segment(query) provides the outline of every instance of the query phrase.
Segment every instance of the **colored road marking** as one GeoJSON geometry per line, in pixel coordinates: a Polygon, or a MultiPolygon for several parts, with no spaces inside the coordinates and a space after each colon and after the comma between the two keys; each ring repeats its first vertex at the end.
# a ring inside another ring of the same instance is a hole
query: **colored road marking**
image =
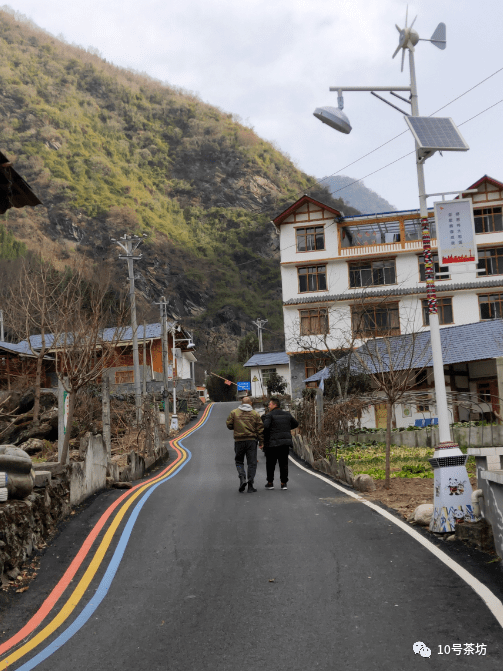
{"type": "Polygon", "coordinates": [[[191,428],[178,437],[172,440],[169,444],[177,451],[177,459],[157,476],[145,482],[141,483],[114,502],[100,519],[87,538],[68,570],[37,612],[24,628],[2,645],[3,651],[7,645],[9,649],[28,635],[37,627],[50,611],[69,583],[82,563],[97,535],[113,511],[125,497],[130,497],[116,515],[105,535],[84,575],[63,607],[50,623],[30,641],[16,651],[0,661],[0,670],[4,669],[44,641],[48,636],[63,624],[77,606],[98,569],[118,527],[133,502],[147,489],[153,486],[153,490],[161,483],[172,478],[190,460],[185,449],[179,442],[200,428],[207,420],[214,404],[210,404],[205,410],[200,420],[191,428]]]}
{"type": "Polygon", "coordinates": [[[408,525],[385,510],[361,496],[351,492],[327,478],[306,468],[289,456],[289,459],[299,468],[311,475],[320,479],[349,496],[372,509],[395,524],[412,537],[428,550],[452,570],[476,592],[486,605],[500,625],[503,629],[503,604],[495,594],[481,582],[446,554],[408,525]]]}

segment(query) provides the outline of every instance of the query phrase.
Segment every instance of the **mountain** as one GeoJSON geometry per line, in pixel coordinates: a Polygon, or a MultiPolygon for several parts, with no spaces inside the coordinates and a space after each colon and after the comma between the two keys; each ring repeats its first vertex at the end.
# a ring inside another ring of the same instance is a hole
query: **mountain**
{"type": "Polygon", "coordinates": [[[342,175],[321,178],[320,183],[328,189],[334,198],[341,198],[348,204],[359,210],[362,213],[366,214],[387,212],[396,210],[396,208],[387,201],[372,190],[364,185],[363,181],[357,181],[353,178],[342,175]]]}
{"type": "Polygon", "coordinates": [[[114,66],[93,53],[55,38],[12,10],[0,12],[0,148],[44,204],[35,208],[11,209],[0,218],[7,253],[12,256],[26,249],[36,251],[58,268],[64,268],[73,259],[93,259],[112,265],[118,284],[127,285],[126,262],[118,259],[119,247],[110,240],[126,233],[146,234],[142,260],[134,265],[143,316],[155,318],[159,296],[166,295],[171,314],[202,335],[221,329],[236,339],[254,328],[250,321],[260,316],[269,319],[270,347],[281,347],[282,319],[278,240],[269,220],[281,209],[308,191],[315,197],[348,212],[348,206],[295,167],[288,158],[229,113],[205,103],[193,95],[140,74],[114,66]]]}

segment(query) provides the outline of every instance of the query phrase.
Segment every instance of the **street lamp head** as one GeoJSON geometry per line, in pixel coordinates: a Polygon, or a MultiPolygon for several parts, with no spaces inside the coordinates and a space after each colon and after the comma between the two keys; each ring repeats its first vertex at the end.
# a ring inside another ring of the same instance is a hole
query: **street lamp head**
{"type": "Polygon", "coordinates": [[[332,128],[342,133],[349,134],[352,129],[348,118],[342,110],[331,106],[322,107],[316,108],[313,114],[315,117],[332,128]]]}

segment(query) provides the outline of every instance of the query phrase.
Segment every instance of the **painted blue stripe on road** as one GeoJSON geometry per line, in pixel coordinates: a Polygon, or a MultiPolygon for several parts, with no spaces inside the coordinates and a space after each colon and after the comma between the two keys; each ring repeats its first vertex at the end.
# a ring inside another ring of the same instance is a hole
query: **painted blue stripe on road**
{"type": "MultiPolygon", "coordinates": [[[[46,659],[69,641],[71,637],[80,630],[94,613],[107,594],[119,566],[128,543],[135,523],[140,511],[147,500],[157,487],[174,477],[190,460],[192,455],[180,439],[179,443],[187,453],[188,459],[172,474],[153,486],[142,498],[135,507],[125,527],[113,556],[95,594],[81,613],[69,627],[49,645],[19,668],[17,670],[31,670],[46,659]]],[[[198,428],[199,430],[207,422],[214,407],[212,407],[206,419],[198,428]]]]}

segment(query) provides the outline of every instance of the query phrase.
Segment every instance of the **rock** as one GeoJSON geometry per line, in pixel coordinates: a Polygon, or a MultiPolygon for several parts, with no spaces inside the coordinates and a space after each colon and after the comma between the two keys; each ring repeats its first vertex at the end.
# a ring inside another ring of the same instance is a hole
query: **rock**
{"type": "Polygon", "coordinates": [[[348,485],[353,486],[354,480],[354,476],[353,472],[351,468],[345,465],[344,470],[345,479],[348,484],[348,485]]]}
{"type": "Polygon", "coordinates": [[[7,575],[11,580],[15,580],[19,575],[20,573],[20,569],[17,567],[16,567],[12,569],[8,571],[7,570],[7,575]]]}
{"type": "Polygon", "coordinates": [[[452,541],[456,539],[456,535],[454,534],[447,536],[445,540],[448,541],[452,541]]]}
{"type": "Polygon", "coordinates": [[[46,484],[50,483],[52,476],[51,471],[47,471],[39,470],[40,471],[34,472],[35,476],[34,481],[34,487],[45,487],[46,484]]]}
{"type": "Polygon", "coordinates": [[[118,482],[114,482],[112,485],[113,488],[120,489],[131,489],[132,487],[132,482],[128,482],[120,481],[118,482]]]}
{"type": "Polygon", "coordinates": [[[375,491],[376,487],[374,482],[371,476],[367,474],[359,474],[354,477],[353,486],[358,490],[362,492],[366,492],[375,491]]]}
{"type": "Polygon", "coordinates": [[[430,524],[434,509],[434,504],[420,504],[415,510],[413,514],[413,521],[418,524],[426,526],[430,524]]]}
{"type": "Polygon", "coordinates": [[[320,471],[324,473],[329,474],[331,473],[329,461],[324,458],[320,458],[316,460],[315,459],[313,466],[320,471]]]}
{"type": "Polygon", "coordinates": [[[113,487],[113,484],[116,482],[113,477],[109,476],[107,476],[106,479],[106,483],[107,487],[113,487]]]}
{"type": "Polygon", "coordinates": [[[29,455],[39,452],[44,449],[45,443],[42,439],[36,438],[30,438],[25,442],[19,445],[20,449],[25,451],[29,455]]]}

